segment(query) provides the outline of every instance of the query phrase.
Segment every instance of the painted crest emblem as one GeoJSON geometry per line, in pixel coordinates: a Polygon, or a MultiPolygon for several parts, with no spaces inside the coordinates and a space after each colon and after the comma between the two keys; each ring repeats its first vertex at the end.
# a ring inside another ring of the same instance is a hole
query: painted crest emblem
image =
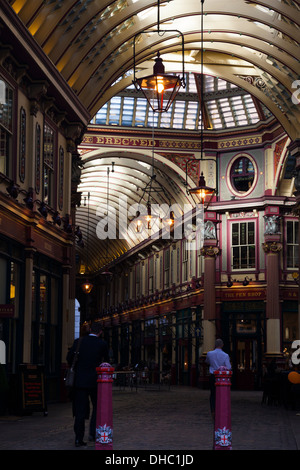
{"type": "Polygon", "coordinates": [[[215,441],[216,445],[219,445],[224,447],[227,446],[231,446],[232,434],[230,430],[225,427],[224,426],[221,430],[220,428],[215,431],[215,441]]]}
{"type": "Polygon", "coordinates": [[[96,442],[103,444],[107,444],[112,442],[113,438],[113,431],[111,427],[104,424],[104,426],[98,426],[96,429],[96,442]]]}

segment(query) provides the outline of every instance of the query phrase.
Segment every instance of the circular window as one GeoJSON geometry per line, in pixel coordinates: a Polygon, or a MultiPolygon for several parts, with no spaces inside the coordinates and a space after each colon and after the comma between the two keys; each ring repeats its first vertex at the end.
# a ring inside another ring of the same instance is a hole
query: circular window
{"type": "Polygon", "coordinates": [[[230,171],[230,183],[233,191],[244,195],[253,189],[253,187],[255,180],[256,174],[253,160],[246,156],[238,156],[234,161],[231,166],[230,171]]]}

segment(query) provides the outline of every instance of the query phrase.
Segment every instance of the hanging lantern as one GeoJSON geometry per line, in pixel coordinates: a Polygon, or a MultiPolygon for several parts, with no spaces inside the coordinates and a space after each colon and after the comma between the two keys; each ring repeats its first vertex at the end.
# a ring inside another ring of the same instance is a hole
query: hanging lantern
{"type": "Polygon", "coordinates": [[[84,293],[89,294],[91,291],[93,287],[93,285],[94,284],[90,283],[87,279],[81,286],[84,293]]]}
{"type": "Polygon", "coordinates": [[[148,102],[154,112],[167,112],[170,107],[180,88],[183,84],[182,80],[179,76],[167,74],[165,74],[165,68],[162,59],[158,52],[155,62],[152,75],[140,78],[135,78],[134,83],[137,89],[141,90],[148,102]]]}
{"type": "Polygon", "coordinates": [[[214,188],[211,188],[207,186],[206,185],[205,179],[202,172],[199,179],[198,186],[194,188],[189,189],[189,192],[192,194],[196,194],[204,201],[206,196],[211,196],[214,194],[215,190],[214,188]]]}

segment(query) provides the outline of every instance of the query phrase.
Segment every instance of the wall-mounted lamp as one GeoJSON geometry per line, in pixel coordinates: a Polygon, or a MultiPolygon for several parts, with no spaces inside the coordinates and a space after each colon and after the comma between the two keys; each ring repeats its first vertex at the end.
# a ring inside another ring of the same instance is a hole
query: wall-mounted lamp
{"type": "Polygon", "coordinates": [[[9,185],[6,189],[9,195],[14,199],[18,198],[19,190],[18,188],[13,181],[11,181],[9,185]]]}
{"type": "Polygon", "coordinates": [[[77,245],[82,248],[84,248],[84,244],[83,237],[81,230],[79,226],[77,226],[74,233],[77,238],[77,245]]]}
{"type": "Polygon", "coordinates": [[[247,286],[248,285],[250,281],[251,281],[253,280],[248,278],[250,277],[246,276],[242,283],[244,285],[242,286],[247,286]]]}
{"type": "Polygon", "coordinates": [[[58,225],[59,227],[61,224],[61,218],[58,212],[59,211],[55,211],[53,217],[52,215],[53,223],[58,225]]]}
{"type": "Polygon", "coordinates": [[[33,210],[34,201],[33,200],[33,190],[31,189],[29,189],[26,194],[24,199],[22,200],[24,201],[27,208],[31,210],[33,210]]]}
{"type": "Polygon", "coordinates": [[[65,214],[67,215],[63,218],[64,226],[64,231],[67,233],[72,233],[72,227],[70,223],[70,218],[68,214],[65,214]]]}
{"type": "Polygon", "coordinates": [[[228,276],[227,287],[229,288],[233,286],[233,279],[232,281],[231,276],[228,276]]]}
{"type": "Polygon", "coordinates": [[[48,210],[46,205],[43,201],[42,203],[41,201],[40,206],[38,210],[43,217],[46,218],[47,218],[48,214],[48,210]]]}

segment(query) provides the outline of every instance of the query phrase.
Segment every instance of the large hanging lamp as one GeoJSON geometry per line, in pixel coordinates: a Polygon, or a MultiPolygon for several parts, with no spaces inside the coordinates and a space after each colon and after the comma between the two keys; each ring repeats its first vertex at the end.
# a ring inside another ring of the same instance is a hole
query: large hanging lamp
{"type": "MultiPolygon", "coordinates": [[[[87,272],[89,269],[89,208],[90,192],[88,192],[88,216],[87,235],[87,272]]],[[[93,284],[88,280],[90,279],[86,279],[84,283],[81,286],[82,289],[85,294],[89,294],[91,291],[93,287],[93,284]]]]}
{"type": "Polygon", "coordinates": [[[193,194],[197,194],[203,201],[205,200],[206,196],[213,196],[215,189],[207,186],[206,185],[205,177],[204,176],[202,171],[198,182],[198,186],[193,188],[189,189],[189,193],[193,194]]]}
{"type": "MultiPolygon", "coordinates": [[[[107,216],[108,218],[109,210],[109,183],[110,171],[114,172],[114,162],[112,162],[112,167],[111,171],[109,167],[107,167],[107,216]]],[[[105,281],[109,281],[113,278],[113,274],[106,266],[105,268],[102,272],[101,270],[101,275],[107,280],[105,281]]],[[[106,253],[105,260],[106,258],[106,263],[109,263],[108,249],[108,245],[109,241],[107,235],[106,240],[106,253]]],[[[106,229],[105,231],[108,231],[108,223],[106,229]]],[[[109,292],[107,292],[107,297],[109,294],[109,292]]]]}
{"type": "Polygon", "coordinates": [[[182,33],[177,30],[160,30],[159,5],[159,0],[157,1],[158,10],[158,30],[148,30],[137,33],[134,37],[133,45],[134,51],[134,78],[133,82],[137,90],[141,91],[147,100],[150,106],[154,112],[167,112],[181,87],[185,88],[184,67],[184,38],[182,33]],[[182,40],[182,77],[175,75],[165,73],[165,67],[159,52],[157,54],[153,69],[153,74],[145,77],[137,78],[136,75],[136,55],[135,47],[136,37],[143,33],[156,33],[161,35],[172,32],[180,35],[182,40]]]}
{"type": "MultiPolygon", "coordinates": [[[[203,53],[203,14],[204,16],[203,8],[204,0],[201,0],[201,72],[200,76],[201,82],[200,96],[201,104],[201,127],[200,142],[201,146],[200,155],[200,161],[203,161],[203,148],[204,138],[203,134],[204,118],[204,79],[203,66],[204,62],[203,53]]],[[[202,171],[197,186],[188,190],[189,193],[198,195],[202,203],[204,203],[206,196],[210,196],[211,199],[214,194],[216,189],[206,186],[205,178],[202,171]]]]}

